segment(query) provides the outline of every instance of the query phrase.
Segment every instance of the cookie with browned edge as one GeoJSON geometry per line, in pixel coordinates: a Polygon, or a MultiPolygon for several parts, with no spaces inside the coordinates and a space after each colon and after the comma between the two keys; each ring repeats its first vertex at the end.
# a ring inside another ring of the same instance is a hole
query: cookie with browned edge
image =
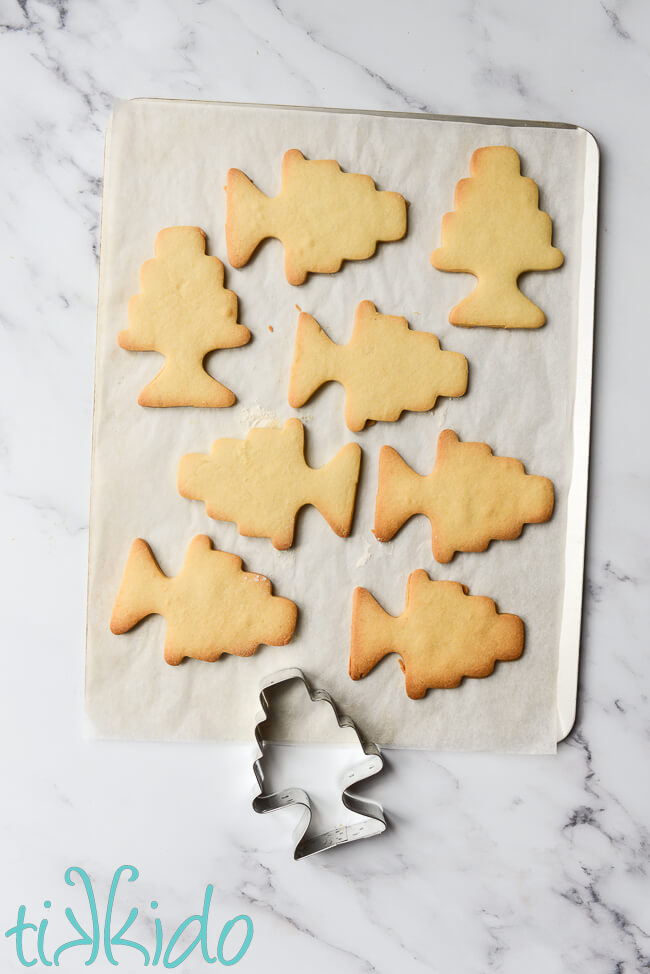
{"type": "Polygon", "coordinates": [[[484,678],[492,673],[496,662],[514,660],[522,655],[524,643],[523,621],[516,615],[499,613],[493,600],[487,597],[469,596],[466,586],[454,581],[432,581],[425,570],[418,570],[409,575],[405,610],[397,617],[388,614],[365,588],[357,587],[354,592],[349,673],[353,680],[364,678],[387,654],[396,653],[405,677],[406,694],[413,700],[424,697],[428,689],[457,687],[464,677],[484,678]]]}
{"type": "Polygon", "coordinates": [[[289,387],[289,403],[294,407],[301,407],[320,386],[329,381],[341,382],[346,392],[345,418],[350,431],[361,431],[368,421],[396,422],[403,411],[428,411],[434,407],[439,396],[454,397],[462,396],[467,389],[468,367],[466,358],[458,352],[441,350],[437,337],[430,333],[412,330],[404,317],[380,314],[372,302],[365,300],[358,305],[351,339],[345,346],[334,343],[311,315],[300,313],[289,387]]]}
{"type": "Polygon", "coordinates": [[[147,543],[139,538],[133,541],[111,619],[111,631],[116,634],[124,634],[149,614],[159,614],[165,617],[167,625],[164,654],[167,663],[177,665],[186,657],[215,662],[224,653],[245,657],[253,655],[261,643],[281,646],[288,643],[294,632],[297,616],[297,606],[288,599],[272,595],[271,582],[262,575],[243,571],[241,558],[213,548],[209,536],[198,535],[190,542],[181,572],[176,577],[168,577],[162,572],[147,543]]]}
{"type": "Polygon", "coordinates": [[[461,179],[456,186],[454,211],[444,215],[442,222],[441,246],[431,254],[431,262],[438,270],[469,273],[477,276],[477,285],[470,295],[452,309],[448,318],[452,324],[465,327],[476,326],[499,328],[539,328],[547,321],[544,312],[521,292],[518,286],[519,276],[526,271],[555,269],[563,264],[563,253],[552,245],[552,218],[539,208],[538,188],[534,180],[521,175],[519,154],[510,146],[488,146],[477,149],[471,157],[470,178],[461,179]]]}
{"type": "Polygon", "coordinates": [[[440,433],[433,472],[425,477],[416,473],[391,446],[383,446],[380,453],[374,532],[379,541],[389,541],[407,520],[415,514],[424,514],[431,522],[433,555],[439,563],[449,562],[456,551],[480,552],[486,550],[491,540],[511,540],[519,537],[525,523],[548,522],[555,504],[553,485],[547,477],[526,474],[523,465],[518,459],[494,456],[488,444],[477,442],[460,442],[454,430],[448,429],[440,433]]]}
{"type": "Polygon", "coordinates": [[[278,238],[284,244],[286,279],[292,286],[304,283],[309,272],[333,273],[339,270],[343,261],[367,259],[373,255],[378,241],[399,241],[406,233],[406,202],[399,193],[376,190],[374,180],[369,175],[342,172],[336,160],[307,160],[297,148],[285,152],[282,164],[282,185],[280,194],[270,199],[239,169],[229,169],[226,188],[227,198],[226,237],[229,262],[238,269],[246,264],[261,241],[269,237],[278,238]]]}

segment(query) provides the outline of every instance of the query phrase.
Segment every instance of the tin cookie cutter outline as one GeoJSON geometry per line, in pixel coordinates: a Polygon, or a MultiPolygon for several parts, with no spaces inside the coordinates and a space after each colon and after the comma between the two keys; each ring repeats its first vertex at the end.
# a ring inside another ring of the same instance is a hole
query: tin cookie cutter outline
{"type": "Polygon", "coordinates": [[[297,860],[351,842],[381,834],[387,829],[387,822],[382,805],[377,801],[354,794],[352,790],[356,784],[377,774],[383,770],[384,762],[380,749],[375,743],[364,741],[357,726],[349,715],[341,713],[331,695],[323,689],[313,689],[300,668],[288,668],[269,675],[260,684],[260,700],[262,711],[255,727],[255,736],[259,751],[253,767],[259,790],[252,804],[255,812],[262,813],[293,805],[301,805],[305,808],[293,834],[294,847],[293,858],[297,860]],[[353,730],[366,757],[343,776],[344,787],[341,796],[343,804],[346,808],[364,817],[364,821],[345,826],[340,826],[323,833],[304,839],[312,817],[312,806],[308,793],[300,788],[289,788],[270,794],[265,794],[263,765],[266,740],[261,729],[269,716],[271,706],[266,692],[276,686],[296,680],[303,683],[312,702],[325,701],[331,706],[339,726],[353,730]]]}

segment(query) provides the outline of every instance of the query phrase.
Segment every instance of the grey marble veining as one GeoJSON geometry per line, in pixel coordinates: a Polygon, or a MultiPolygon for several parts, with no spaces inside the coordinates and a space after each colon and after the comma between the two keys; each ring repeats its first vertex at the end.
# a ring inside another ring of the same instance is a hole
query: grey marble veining
{"type": "MultiPolygon", "coordinates": [[[[237,0],[206,2],[0,0],[1,121],[0,287],[0,479],[3,556],[2,805],[0,918],[8,929],[20,902],[39,909],[45,896],[64,901],[63,870],[76,863],[86,867],[104,897],[115,867],[132,861],[142,873],[131,900],[144,908],[155,894],[170,921],[198,908],[206,882],[215,884],[214,913],[224,919],[245,911],[254,919],[255,937],[241,970],[374,972],[529,972],[533,974],[630,974],[650,966],[650,897],[648,893],[648,613],[650,581],[648,413],[647,230],[650,220],[646,113],[650,72],[650,6],[641,2],[552,1],[538,7],[501,0],[452,3],[237,0]],[[290,816],[255,816],[249,808],[251,752],[247,748],[99,745],[81,739],[83,639],[95,311],[104,128],[114,99],[140,95],[271,102],[564,120],[592,129],[603,149],[590,505],[579,710],[576,727],[555,758],[391,753],[389,773],[368,789],[383,801],[395,827],[384,837],[298,864],[289,859],[290,816]]],[[[3,970],[18,969],[7,938],[0,937],[3,970]]]]}

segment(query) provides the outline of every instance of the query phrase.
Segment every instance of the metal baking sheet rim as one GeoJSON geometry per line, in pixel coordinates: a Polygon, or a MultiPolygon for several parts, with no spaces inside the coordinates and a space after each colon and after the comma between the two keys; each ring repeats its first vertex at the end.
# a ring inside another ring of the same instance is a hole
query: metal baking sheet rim
{"type": "MultiPolygon", "coordinates": [[[[586,137],[584,197],[578,312],[576,363],[576,385],[573,416],[573,457],[568,502],[565,548],[565,582],[558,651],[557,694],[557,742],[564,740],[572,730],[576,717],[581,631],[589,465],[591,407],[599,174],[599,147],[594,135],[583,127],[569,123],[501,118],[291,105],[211,101],[211,104],[241,108],[259,108],[403,118],[518,127],[566,129],[582,132],[586,137]]],[[[177,99],[139,97],[130,100],[171,102],[177,99]]],[[[110,140],[112,118],[107,127],[104,156],[105,160],[110,140]]],[[[206,104],[206,99],[182,99],[196,104],[206,104]]],[[[93,394],[93,426],[94,430],[95,388],[93,394]]],[[[93,436],[91,456],[91,469],[95,445],[93,436]]],[[[89,617],[86,613],[86,638],[89,617]]],[[[92,490],[90,520],[92,525],[92,490]]],[[[114,110],[120,103],[116,100],[114,110]]]]}

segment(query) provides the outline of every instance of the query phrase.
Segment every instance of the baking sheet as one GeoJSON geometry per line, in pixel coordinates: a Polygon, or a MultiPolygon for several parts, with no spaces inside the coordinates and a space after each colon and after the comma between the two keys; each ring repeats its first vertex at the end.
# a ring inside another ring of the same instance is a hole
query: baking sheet
{"type": "MultiPolygon", "coordinates": [[[[586,484],[595,196],[587,190],[594,171],[593,140],[584,130],[421,117],[136,99],[116,106],[107,138],[97,339],[86,662],[87,732],[113,738],[251,740],[261,677],[277,668],[300,665],[314,686],[325,686],[369,738],[385,746],[552,753],[575,702],[586,484]],[[337,275],[313,275],[299,289],[286,284],[281,243],[267,240],[246,267],[233,271],[226,260],[224,182],[229,166],[241,168],[270,196],[279,191],[282,154],[294,146],[310,158],[336,158],[344,170],[372,174],[379,188],[399,191],[410,201],[408,234],[402,242],[381,245],[373,260],[347,263],[337,275]],[[522,171],[540,185],[540,204],[553,218],[553,241],[566,255],[562,269],[524,275],[522,290],[547,312],[547,325],[536,332],[453,328],[448,312],[475,284],[471,276],[437,272],[428,259],[439,242],[441,216],[452,208],[455,182],[467,174],[472,150],[488,144],[511,144],[522,157],[522,171]],[[206,532],[217,547],[240,554],[245,568],[268,575],[276,593],[293,599],[301,610],[296,636],[286,647],[261,647],[250,660],[227,656],[212,664],[191,660],[172,668],[163,661],[164,619],[152,616],[126,635],[111,635],[108,622],[132,539],[145,537],[167,575],[179,572],[190,538],[206,532]],[[251,330],[254,339],[243,348],[213,352],[208,369],[238,395],[232,409],[143,409],[136,395],[159,370],[163,358],[156,353],[129,353],[117,347],[117,333],[127,326],[127,299],[138,291],[139,266],[152,255],[157,230],[172,225],[200,225],[208,234],[208,250],[226,264],[226,285],[239,296],[239,321],[251,330]],[[183,499],[176,490],[177,462],[187,452],[207,452],[214,438],[244,435],[252,424],[280,425],[292,414],[304,419],[307,461],[319,467],[350,439],[363,447],[362,469],[352,535],[340,540],[313,507],[301,512],[293,549],[278,553],[266,539],[242,538],[234,525],[210,520],[203,504],[183,499]],[[438,433],[447,426],[465,440],[484,440],[500,455],[519,457],[529,472],[546,475],[554,481],[556,504],[550,523],[526,526],[519,541],[492,542],[487,552],[459,554],[446,566],[433,560],[429,522],[414,517],[390,543],[379,544],[372,534],[379,448],[390,443],[419,473],[431,472],[438,433]],[[403,611],[408,574],[424,567],[434,579],[455,579],[525,619],[527,643],[521,660],[499,664],[488,680],[467,679],[455,690],[431,691],[420,702],[407,699],[397,657],[389,656],[361,682],[347,676],[352,589],[363,584],[393,615],[403,611]],[[299,411],[287,406],[287,388],[299,307],[311,313],[338,344],[349,339],[358,302],[372,299],[381,313],[405,315],[412,327],[436,333],[443,348],[460,351],[469,359],[469,390],[462,399],[442,400],[430,414],[404,414],[397,424],[379,423],[357,435],[348,432],[343,419],[344,388],[330,383],[299,411]]],[[[336,742],[336,730],[318,715],[297,727],[289,719],[277,735],[290,740],[336,742]]]]}

